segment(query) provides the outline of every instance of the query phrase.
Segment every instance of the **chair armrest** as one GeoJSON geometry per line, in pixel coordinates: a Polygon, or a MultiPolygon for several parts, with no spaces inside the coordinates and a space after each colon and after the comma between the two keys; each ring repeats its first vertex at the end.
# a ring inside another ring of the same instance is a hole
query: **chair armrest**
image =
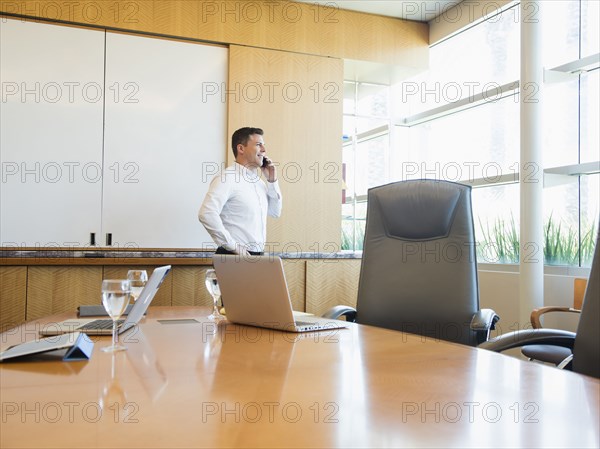
{"type": "Polygon", "coordinates": [[[470,324],[471,329],[475,331],[491,330],[495,329],[495,324],[499,321],[500,317],[491,309],[481,309],[475,314],[474,314],[470,324]]]}
{"type": "Polygon", "coordinates": [[[336,306],[326,311],[322,316],[323,318],[332,319],[338,319],[342,316],[346,316],[346,321],[355,322],[357,313],[355,309],[351,307],[347,306],[336,306]]]}
{"type": "Polygon", "coordinates": [[[472,329],[475,333],[477,345],[489,339],[489,335],[491,330],[495,329],[495,325],[500,318],[492,309],[480,309],[477,313],[473,315],[470,325],[471,331],[472,329]]]}
{"type": "Polygon", "coordinates": [[[552,329],[526,329],[504,334],[491,340],[481,343],[477,348],[485,349],[497,352],[501,352],[509,349],[536,344],[544,344],[564,347],[572,349],[575,341],[575,333],[567,331],[552,329]]]}
{"type": "Polygon", "coordinates": [[[531,313],[530,320],[532,325],[534,329],[538,329],[543,328],[540,319],[541,315],[550,312],[560,312],[581,313],[581,310],[576,309],[572,308],[566,307],[546,306],[548,307],[543,307],[534,309],[531,313]]]}

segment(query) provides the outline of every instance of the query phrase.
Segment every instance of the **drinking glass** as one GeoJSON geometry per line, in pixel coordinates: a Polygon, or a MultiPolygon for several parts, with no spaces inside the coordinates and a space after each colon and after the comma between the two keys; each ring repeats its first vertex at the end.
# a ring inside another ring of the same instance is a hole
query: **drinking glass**
{"type": "Polygon", "coordinates": [[[206,273],[205,282],[206,287],[213,299],[213,309],[212,313],[207,318],[218,320],[226,318],[219,312],[217,304],[221,294],[215,270],[213,269],[208,269],[206,273]]]}
{"type": "Polygon", "coordinates": [[[146,270],[129,270],[127,274],[127,279],[130,280],[131,288],[131,295],[134,302],[137,300],[141,293],[148,280],[148,276],[146,270]]]}
{"type": "Polygon", "coordinates": [[[101,349],[105,352],[114,352],[128,349],[125,346],[119,345],[118,340],[117,325],[117,321],[121,316],[129,303],[131,291],[131,285],[129,280],[104,280],[102,283],[102,302],[105,309],[113,321],[112,340],[112,345],[101,349]]]}

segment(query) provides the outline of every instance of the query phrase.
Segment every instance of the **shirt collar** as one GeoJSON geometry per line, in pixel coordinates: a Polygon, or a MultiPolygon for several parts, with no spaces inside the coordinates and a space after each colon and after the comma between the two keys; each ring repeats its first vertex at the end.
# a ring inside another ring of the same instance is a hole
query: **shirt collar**
{"type": "Polygon", "coordinates": [[[245,179],[251,180],[255,179],[259,179],[260,177],[258,173],[258,170],[251,170],[236,161],[235,163],[235,167],[237,171],[239,171],[243,175],[245,179]]]}

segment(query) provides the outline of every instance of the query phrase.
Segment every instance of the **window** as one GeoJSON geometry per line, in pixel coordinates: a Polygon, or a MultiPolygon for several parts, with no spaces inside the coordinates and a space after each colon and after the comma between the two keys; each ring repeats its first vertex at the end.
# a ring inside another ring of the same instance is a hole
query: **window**
{"type": "MultiPolygon", "coordinates": [[[[472,184],[474,217],[479,261],[491,263],[519,263],[519,163],[520,155],[519,88],[520,28],[518,3],[511,6],[430,48],[430,69],[425,73],[386,89],[382,87],[348,82],[349,108],[345,109],[346,139],[344,150],[347,192],[344,208],[344,230],[349,235],[347,249],[360,249],[364,230],[366,190],[370,187],[393,181],[428,177],[472,184]],[[390,115],[402,119],[395,119],[390,132],[386,132],[385,124],[390,115]]],[[[600,210],[598,195],[600,184],[600,144],[598,134],[600,86],[598,20],[600,13],[598,0],[558,1],[543,4],[542,24],[546,46],[542,54],[544,68],[553,69],[544,87],[544,170],[545,174],[544,213],[545,263],[549,265],[590,266],[600,210]]]]}
{"type": "Polygon", "coordinates": [[[344,85],[344,139],[342,160],[343,164],[343,173],[342,235],[342,250],[362,250],[366,216],[366,195],[369,188],[386,182],[388,176],[390,113],[389,86],[347,81],[344,85]]]}
{"type": "Polygon", "coordinates": [[[410,104],[410,113],[414,114],[457,101],[470,95],[498,87],[519,78],[519,26],[517,13],[513,8],[504,13],[496,16],[453,37],[432,47],[430,51],[430,67],[427,72],[401,84],[404,97],[410,104]]]}
{"type": "MultiPolygon", "coordinates": [[[[597,61],[590,71],[568,75],[563,81],[546,83],[545,88],[546,104],[545,137],[544,167],[548,175],[553,176],[554,180],[549,179],[544,190],[544,248],[545,264],[552,265],[591,266],[600,209],[598,199],[598,163],[600,159],[600,150],[598,138],[599,102],[599,71],[597,61]],[[556,173],[570,173],[557,177],[556,173]],[[589,162],[596,166],[590,169],[589,162]]],[[[543,22],[544,41],[548,42],[543,53],[543,63],[546,68],[554,68],[562,65],[576,63],[583,58],[598,54],[598,2],[594,0],[560,1],[545,4],[543,22]]]]}
{"type": "MultiPolygon", "coordinates": [[[[513,179],[517,179],[514,175],[518,171],[519,153],[519,124],[518,120],[519,104],[516,94],[481,107],[472,108],[459,113],[446,115],[440,118],[408,127],[403,139],[408,139],[408,147],[402,151],[406,156],[394,164],[392,176],[393,180],[401,180],[423,178],[427,177],[457,182],[483,178],[494,179],[504,174],[513,173],[513,179]]],[[[399,136],[398,141],[403,141],[399,136]]]]}

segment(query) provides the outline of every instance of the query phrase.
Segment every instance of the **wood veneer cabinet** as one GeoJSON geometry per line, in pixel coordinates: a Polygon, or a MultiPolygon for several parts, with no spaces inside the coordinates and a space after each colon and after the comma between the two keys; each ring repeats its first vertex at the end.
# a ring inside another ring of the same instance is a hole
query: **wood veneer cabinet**
{"type": "Polygon", "coordinates": [[[332,307],[339,305],[347,305],[352,307],[356,306],[361,259],[322,259],[320,260],[308,260],[306,271],[306,312],[312,313],[316,315],[321,315],[332,307]]]}
{"type": "MultiPolygon", "coordinates": [[[[0,266],[0,330],[5,330],[27,321],[62,312],[73,312],[79,305],[100,304],[100,287],[102,279],[124,278],[133,265],[91,265],[46,265],[0,266]]],[[[361,259],[284,259],[284,270],[294,310],[305,311],[320,315],[331,307],[340,304],[355,306],[361,259]]],[[[211,266],[207,263],[196,265],[173,265],[171,270],[153,302],[152,306],[210,306],[213,302],[204,285],[204,275],[211,266]]],[[[145,269],[150,273],[156,267],[167,263],[158,259],[155,264],[134,265],[137,269],[145,269]]]]}
{"type": "Polygon", "coordinates": [[[26,317],[27,272],[27,267],[1,266],[0,269],[0,333],[6,329],[20,324],[25,321],[26,317]]]}
{"type": "Polygon", "coordinates": [[[103,267],[78,267],[60,266],[54,267],[38,266],[36,267],[28,267],[27,284],[27,298],[26,319],[30,320],[61,312],[70,312],[76,309],[79,305],[101,303],[100,288],[103,275],[103,267]]]}

